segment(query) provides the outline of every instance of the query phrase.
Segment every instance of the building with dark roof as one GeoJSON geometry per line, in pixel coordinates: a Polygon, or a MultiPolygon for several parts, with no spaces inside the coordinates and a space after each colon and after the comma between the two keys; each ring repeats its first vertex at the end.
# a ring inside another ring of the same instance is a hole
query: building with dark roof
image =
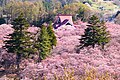
{"type": "Polygon", "coordinates": [[[56,29],[64,25],[68,25],[73,26],[73,24],[72,15],[64,15],[60,14],[56,16],[54,22],[53,27],[54,25],[55,30],[56,29]]]}

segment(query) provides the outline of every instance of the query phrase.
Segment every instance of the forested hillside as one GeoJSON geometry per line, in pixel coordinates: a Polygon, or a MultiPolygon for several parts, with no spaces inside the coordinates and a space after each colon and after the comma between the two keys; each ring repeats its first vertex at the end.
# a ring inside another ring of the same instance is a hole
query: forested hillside
{"type": "Polygon", "coordinates": [[[48,22],[54,19],[55,15],[60,14],[69,14],[73,16],[73,20],[81,19],[82,21],[86,21],[89,17],[90,15],[95,14],[102,19],[106,20],[107,19],[117,12],[120,8],[119,7],[116,3],[120,2],[116,0],[112,1],[96,0],[0,0],[0,13],[1,19],[4,23],[3,19],[4,19],[6,23],[10,23],[22,12],[27,19],[30,24],[33,24],[39,26],[45,22],[48,22]]]}
{"type": "Polygon", "coordinates": [[[120,11],[119,0],[0,0],[0,80],[120,80],[120,24],[120,11]]]}

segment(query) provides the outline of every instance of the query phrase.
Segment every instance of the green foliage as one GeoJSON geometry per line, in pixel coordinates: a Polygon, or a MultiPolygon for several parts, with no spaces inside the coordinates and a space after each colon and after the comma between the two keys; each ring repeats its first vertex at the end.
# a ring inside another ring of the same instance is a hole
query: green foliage
{"type": "Polygon", "coordinates": [[[52,24],[50,22],[50,24],[47,29],[48,35],[49,35],[49,39],[51,43],[52,48],[54,46],[56,46],[57,42],[57,41],[56,37],[54,33],[52,24]]]}
{"type": "Polygon", "coordinates": [[[76,3],[73,3],[64,5],[64,7],[59,9],[58,8],[58,13],[64,14],[68,14],[72,15],[75,20],[77,20],[77,18],[79,18],[84,21],[86,21],[89,17],[91,13],[91,9],[86,5],[80,2],[76,3]]]}
{"type": "Polygon", "coordinates": [[[92,46],[94,49],[95,45],[99,45],[103,47],[101,48],[104,49],[104,45],[108,43],[110,39],[109,31],[108,33],[106,30],[105,23],[102,21],[101,23],[99,20],[96,16],[93,15],[89,20],[88,23],[91,25],[86,25],[89,27],[85,29],[85,31],[84,35],[81,36],[80,42],[79,49],[90,46],[92,46]]]}
{"type": "Polygon", "coordinates": [[[97,35],[98,40],[97,44],[102,46],[102,49],[104,49],[104,45],[108,43],[110,40],[110,35],[108,31],[106,31],[106,27],[104,22],[103,21],[99,23],[101,24],[99,29],[96,30],[98,34],[97,33],[98,37],[97,35]]]}
{"type": "Polygon", "coordinates": [[[4,42],[6,42],[6,46],[5,46],[8,50],[8,52],[17,53],[18,54],[19,53],[23,53],[23,49],[25,48],[21,47],[23,46],[21,45],[25,43],[24,38],[25,40],[25,33],[27,33],[23,31],[24,29],[28,27],[29,24],[27,22],[23,16],[23,15],[22,13],[19,17],[18,15],[18,19],[17,17],[13,22],[13,27],[11,27],[15,30],[14,31],[13,33],[8,35],[9,37],[10,35],[10,39],[6,41],[4,42]]]}
{"type": "Polygon", "coordinates": [[[47,1],[43,1],[43,4],[45,8],[46,12],[48,12],[50,15],[50,13],[53,9],[53,2],[52,1],[48,2],[47,1]]]}
{"type": "Polygon", "coordinates": [[[30,34],[31,33],[27,32],[27,29],[29,25],[25,18],[24,18],[22,13],[19,17],[18,15],[18,19],[17,17],[13,22],[13,27],[11,28],[14,28],[14,32],[13,33],[8,35],[8,37],[9,37],[11,38],[7,38],[9,39],[5,41],[5,46],[4,47],[8,49],[6,50],[10,53],[15,53],[16,55],[16,60],[17,58],[16,65],[17,63],[17,68],[19,68],[19,63],[22,57],[27,57],[27,55],[34,52],[34,49],[33,51],[31,44],[32,46],[32,41],[30,41],[30,34]]]}
{"type": "Polygon", "coordinates": [[[38,62],[46,58],[49,54],[51,50],[51,47],[48,33],[47,32],[47,27],[43,26],[41,28],[40,35],[38,37],[35,47],[37,48],[39,55],[39,57],[38,62]]]}
{"type": "Polygon", "coordinates": [[[93,25],[97,26],[96,25],[100,23],[100,20],[96,17],[98,16],[93,15],[88,21],[89,24],[93,25]]]}
{"type": "Polygon", "coordinates": [[[1,16],[2,16],[6,15],[8,20],[10,22],[9,20],[11,20],[11,21],[15,19],[20,13],[21,12],[23,12],[24,13],[26,18],[29,23],[32,23],[34,21],[39,21],[41,17],[42,18],[43,18],[49,15],[54,14],[56,15],[60,13],[63,14],[69,14],[73,15],[73,17],[77,14],[79,14],[79,18],[80,18],[84,21],[86,21],[86,19],[91,13],[92,10],[92,12],[93,12],[97,14],[98,13],[106,13],[106,11],[109,11],[109,14],[111,14],[111,11],[117,11],[114,9],[118,9],[119,11],[119,7],[118,6],[113,4],[115,1],[111,2],[107,2],[94,0],[33,0],[35,1],[29,0],[1,0],[0,3],[1,7],[0,12],[1,10],[1,16]],[[82,3],[86,2],[90,4],[90,7],[89,6],[88,4],[84,4],[82,3]],[[79,9],[80,11],[77,12],[78,8],[79,9]],[[84,7],[84,11],[82,10],[81,10],[82,9],[83,9],[84,7]],[[91,8],[91,10],[90,12],[90,10],[91,8]],[[79,8],[82,8],[80,9],[79,8]]]}
{"type": "Polygon", "coordinates": [[[91,12],[91,11],[89,7],[83,4],[81,4],[81,5],[77,11],[78,15],[76,16],[79,18],[83,21],[87,21],[88,19],[91,15],[90,16],[91,12]]]}
{"type": "Polygon", "coordinates": [[[86,2],[90,4],[94,3],[93,2],[92,0],[84,0],[84,2],[86,2]]]}
{"type": "Polygon", "coordinates": [[[51,24],[47,27],[43,25],[44,26],[42,26],[40,31],[38,31],[38,33],[36,34],[38,34],[37,38],[35,42],[35,47],[39,55],[39,57],[38,62],[39,62],[44,59],[49,55],[51,50],[52,50],[53,46],[56,46],[57,42],[57,41],[56,37],[54,33],[52,24],[51,24]]]}
{"type": "Polygon", "coordinates": [[[82,7],[80,7],[78,11],[78,16],[76,16],[81,18],[81,20],[83,20],[84,14],[84,8],[82,7]]]}
{"type": "Polygon", "coordinates": [[[11,19],[11,21],[15,19],[18,15],[20,15],[21,12],[24,13],[24,17],[26,18],[29,23],[33,23],[31,22],[36,21],[41,17],[44,17],[42,16],[46,14],[44,7],[43,8],[43,4],[42,1],[33,2],[27,1],[22,1],[24,2],[20,1],[12,0],[8,3],[7,3],[4,9],[5,16],[6,14],[9,20],[10,17],[11,19]]]}
{"type": "Polygon", "coordinates": [[[20,16],[17,16],[19,17],[14,20],[13,20],[12,24],[14,26],[11,28],[13,28],[17,31],[21,30],[22,32],[25,28],[26,30],[29,26],[28,22],[27,21],[24,17],[23,13],[21,13],[20,16]]]}

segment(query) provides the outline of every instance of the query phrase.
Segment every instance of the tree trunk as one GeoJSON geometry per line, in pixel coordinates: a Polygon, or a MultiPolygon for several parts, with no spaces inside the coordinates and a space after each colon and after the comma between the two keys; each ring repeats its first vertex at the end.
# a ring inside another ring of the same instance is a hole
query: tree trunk
{"type": "Polygon", "coordinates": [[[104,44],[102,44],[102,49],[104,49],[104,44]]]}
{"type": "Polygon", "coordinates": [[[42,61],[42,60],[39,55],[38,62],[38,63],[42,61]]]}
{"type": "Polygon", "coordinates": [[[19,66],[21,59],[21,54],[17,54],[16,58],[16,62],[17,70],[21,69],[20,68],[20,64],[19,66]]]}
{"type": "Polygon", "coordinates": [[[80,51],[83,47],[84,49],[84,45],[80,47],[77,47],[76,52],[76,53],[80,53],[80,51]]]}
{"type": "Polygon", "coordinates": [[[92,44],[92,47],[95,48],[95,44],[92,44]]]}
{"type": "Polygon", "coordinates": [[[42,58],[41,60],[40,54],[39,52],[38,63],[41,62],[42,58]]]}

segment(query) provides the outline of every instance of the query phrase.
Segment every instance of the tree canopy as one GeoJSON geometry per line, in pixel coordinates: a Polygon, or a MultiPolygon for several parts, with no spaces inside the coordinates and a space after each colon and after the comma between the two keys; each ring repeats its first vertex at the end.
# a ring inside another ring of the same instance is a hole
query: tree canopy
{"type": "Polygon", "coordinates": [[[88,26],[85,30],[84,35],[82,35],[80,41],[80,46],[79,44],[78,48],[79,46],[78,51],[83,48],[86,47],[93,46],[91,47],[95,48],[95,45],[99,45],[103,48],[101,49],[104,49],[104,45],[108,43],[110,39],[110,35],[108,31],[107,32],[105,24],[102,20],[100,23],[100,20],[96,17],[98,16],[93,15],[89,20],[88,23],[90,24],[86,26],[88,26]]]}

